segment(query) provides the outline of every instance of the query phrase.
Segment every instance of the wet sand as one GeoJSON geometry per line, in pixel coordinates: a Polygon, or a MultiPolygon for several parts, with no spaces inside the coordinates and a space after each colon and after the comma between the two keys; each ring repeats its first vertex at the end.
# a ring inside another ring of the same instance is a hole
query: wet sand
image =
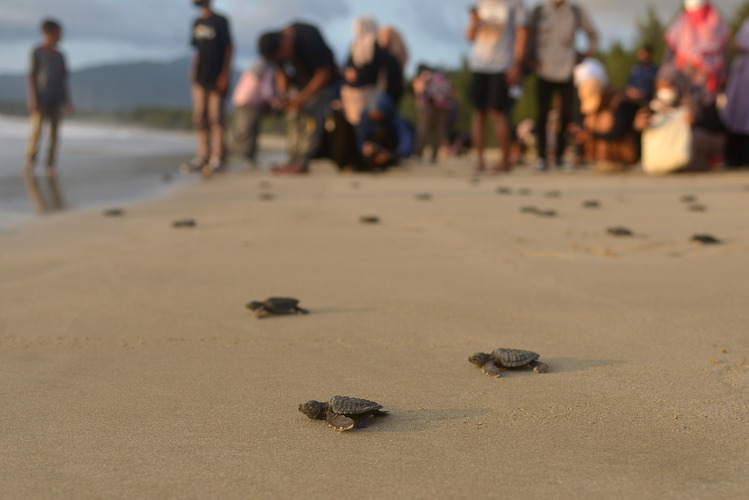
{"type": "Polygon", "coordinates": [[[336,496],[416,498],[510,497],[597,498],[606,497],[731,498],[749,490],[749,345],[747,297],[749,289],[749,177],[746,172],[653,179],[636,174],[600,178],[587,173],[537,175],[524,171],[471,183],[467,161],[453,162],[379,176],[339,175],[319,164],[308,178],[275,178],[259,173],[238,173],[183,187],[167,199],[130,206],[122,218],[106,218],[97,210],[40,219],[0,235],[0,498],[116,497],[325,498],[336,496]],[[363,430],[340,434],[296,411],[299,403],[340,394],[374,399],[392,412],[363,430]],[[494,380],[466,361],[470,354],[498,347],[528,349],[540,353],[550,372],[511,371],[494,380]],[[274,295],[295,296],[312,314],[253,320],[244,303],[274,295]],[[704,247],[687,241],[695,233],[711,233],[725,243],[704,247]],[[679,197],[693,193],[708,211],[691,213],[679,197]],[[523,206],[557,210],[556,218],[520,213],[523,206]],[[614,238],[605,231],[609,226],[627,226],[633,237],[614,238]],[[195,218],[196,228],[173,229],[172,220],[195,218]],[[378,215],[380,224],[360,224],[364,215],[378,215]],[[582,208],[583,200],[600,200],[600,209],[582,208]],[[512,194],[496,194],[499,186],[511,187],[512,194]],[[427,191],[431,200],[415,199],[427,191]]]}

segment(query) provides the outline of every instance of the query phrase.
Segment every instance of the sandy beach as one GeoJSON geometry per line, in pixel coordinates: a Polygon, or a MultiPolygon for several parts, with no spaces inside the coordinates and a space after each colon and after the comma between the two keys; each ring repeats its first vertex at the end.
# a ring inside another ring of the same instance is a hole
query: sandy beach
{"type": "Polygon", "coordinates": [[[317,164],[306,178],[276,178],[260,172],[237,172],[182,187],[166,199],[126,206],[123,218],[105,218],[100,210],[68,212],[35,220],[0,233],[0,495],[4,498],[509,498],[740,498],[749,490],[749,263],[749,175],[745,172],[651,178],[636,173],[601,178],[588,172],[536,174],[524,170],[471,182],[469,159],[375,175],[339,175],[327,164],[317,164]],[[301,402],[340,394],[372,399],[391,412],[365,429],[340,434],[296,411],[301,402]],[[502,347],[538,351],[550,372],[508,371],[494,380],[466,360],[472,353],[502,347]],[[297,297],[312,314],[253,320],[244,303],[276,295],[297,297]],[[723,245],[703,246],[688,241],[694,233],[709,233],[723,240],[723,245]],[[680,197],[694,194],[707,211],[690,213],[680,197]],[[556,210],[556,218],[520,213],[523,205],[556,210]],[[605,232],[610,225],[632,228],[633,237],[615,238],[605,232]],[[172,220],[194,217],[196,228],[174,229],[172,220]],[[360,224],[364,215],[378,215],[380,224],[360,224]],[[583,208],[582,202],[598,199],[599,209],[583,208]],[[275,200],[261,200],[262,192],[273,192],[275,200]],[[512,194],[497,194],[499,186],[512,188],[512,194]],[[414,199],[426,191],[432,200],[414,199]]]}

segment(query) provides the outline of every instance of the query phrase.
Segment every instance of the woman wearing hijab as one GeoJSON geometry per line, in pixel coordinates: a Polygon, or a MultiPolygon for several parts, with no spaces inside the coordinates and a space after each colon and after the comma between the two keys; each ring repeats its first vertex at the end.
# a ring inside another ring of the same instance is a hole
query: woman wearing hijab
{"type": "Polygon", "coordinates": [[[749,19],[747,19],[736,35],[734,45],[737,53],[732,66],[726,89],[727,101],[721,112],[721,117],[726,127],[730,133],[726,159],[729,166],[736,166],[749,165],[749,93],[745,90],[749,89],[749,19]]]}
{"type": "Polygon", "coordinates": [[[349,123],[354,126],[358,125],[364,110],[371,105],[377,94],[386,93],[396,104],[402,94],[402,74],[394,57],[380,47],[378,43],[378,28],[374,19],[368,17],[356,18],[353,25],[354,39],[344,75],[345,82],[341,90],[341,97],[345,116],[349,123]]]}

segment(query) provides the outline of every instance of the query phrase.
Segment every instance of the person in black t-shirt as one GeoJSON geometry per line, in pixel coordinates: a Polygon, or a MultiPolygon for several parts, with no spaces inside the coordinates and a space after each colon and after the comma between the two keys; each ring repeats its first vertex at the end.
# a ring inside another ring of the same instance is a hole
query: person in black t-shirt
{"type": "Polygon", "coordinates": [[[201,16],[194,21],[192,31],[191,44],[197,50],[193,63],[190,79],[192,87],[193,107],[193,118],[197,134],[197,157],[182,166],[182,172],[200,171],[207,175],[225,168],[226,149],[224,135],[225,101],[228,90],[233,52],[233,46],[227,18],[211,11],[211,0],[193,0],[193,4],[201,9],[201,16]]]}
{"type": "Polygon", "coordinates": [[[277,68],[276,86],[278,95],[277,106],[288,113],[289,164],[273,168],[276,173],[307,173],[309,161],[320,146],[324,131],[324,124],[328,105],[334,94],[334,86],[339,77],[333,54],[317,28],[308,24],[296,23],[278,32],[269,32],[261,36],[258,43],[259,52],[264,58],[276,64],[277,68]],[[310,127],[308,123],[314,123],[314,127],[310,127]]]}

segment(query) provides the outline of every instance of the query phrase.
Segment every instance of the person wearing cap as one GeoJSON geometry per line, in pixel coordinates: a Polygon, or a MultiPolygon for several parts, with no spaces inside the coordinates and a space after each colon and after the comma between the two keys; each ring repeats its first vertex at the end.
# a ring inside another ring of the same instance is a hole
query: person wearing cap
{"type": "Polygon", "coordinates": [[[593,76],[594,72],[588,77],[578,83],[578,93],[581,112],[583,116],[583,126],[570,125],[575,142],[586,145],[587,154],[595,160],[594,173],[614,173],[624,171],[639,160],[639,137],[634,128],[634,123],[639,107],[636,103],[628,99],[624,93],[605,83],[601,77],[593,76]]]}
{"type": "Polygon", "coordinates": [[[576,34],[582,30],[587,38],[588,44],[586,57],[592,55],[597,51],[598,35],[585,9],[576,4],[562,0],[552,0],[536,7],[531,13],[529,23],[529,52],[526,65],[537,75],[537,124],[538,170],[545,170],[549,167],[546,152],[546,123],[553,94],[558,92],[562,97],[562,107],[556,143],[555,161],[558,166],[564,163],[563,155],[566,147],[565,138],[567,129],[575,117],[575,90],[573,80],[573,70],[579,58],[575,45],[576,34]]]}
{"type": "Polygon", "coordinates": [[[277,32],[267,32],[258,39],[258,50],[263,57],[276,65],[276,86],[278,98],[276,106],[287,113],[288,121],[289,160],[286,165],[274,167],[273,172],[284,174],[306,174],[309,169],[309,162],[319,148],[323,138],[326,114],[330,101],[334,98],[335,85],[339,78],[339,74],[333,54],[317,27],[307,24],[295,23],[277,32]]]}
{"type": "Polygon", "coordinates": [[[180,167],[183,173],[202,171],[205,175],[225,169],[226,154],[225,133],[225,106],[229,85],[233,52],[233,45],[227,18],[212,11],[211,0],[192,0],[193,5],[201,10],[201,14],[193,23],[191,43],[196,50],[190,74],[193,104],[193,119],[196,130],[197,146],[197,157],[180,167]]]}

